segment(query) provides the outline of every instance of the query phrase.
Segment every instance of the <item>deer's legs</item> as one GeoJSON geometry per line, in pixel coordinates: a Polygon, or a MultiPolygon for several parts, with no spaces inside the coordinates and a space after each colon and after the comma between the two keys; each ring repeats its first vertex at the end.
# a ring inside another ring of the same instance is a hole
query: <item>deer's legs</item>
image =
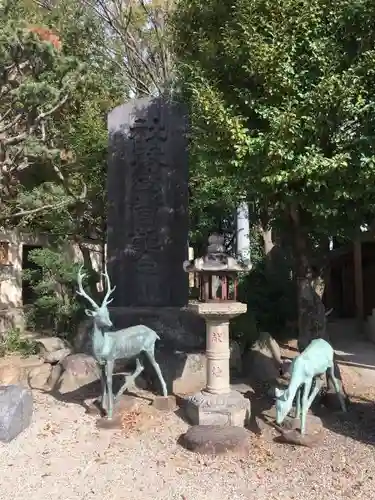
{"type": "Polygon", "coordinates": [[[312,382],[312,378],[306,380],[303,389],[302,403],[301,418],[301,434],[305,434],[306,424],[306,418],[308,410],[308,398],[311,390],[312,382]]]}
{"type": "Polygon", "coordinates": [[[309,396],[307,404],[307,408],[309,409],[315,398],[319,392],[321,388],[321,382],[319,377],[315,377],[314,382],[315,382],[315,386],[312,390],[309,396]]]}
{"type": "Polygon", "coordinates": [[[107,411],[107,418],[112,420],[113,416],[113,409],[114,399],[112,385],[114,362],[112,361],[107,361],[106,366],[106,371],[107,393],[108,406],[107,411]]]}
{"type": "Polygon", "coordinates": [[[329,376],[331,379],[334,385],[334,387],[340,401],[341,408],[343,412],[346,412],[346,407],[345,400],[340,390],[340,386],[337,379],[334,374],[334,367],[332,364],[328,369],[329,376]]]}
{"type": "Polygon", "coordinates": [[[122,385],[115,398],[115,402],[117,401],[128,388],[130,386],[134,383],[135,380],[140,374],[144,369],[144,368],[139,359],[140,358],[136,358],[136,368],[133,374],[125,376],[125,381],[123,385],[122,385]]]}
{"type": "Polygon", "coordinates": [[[105,365],[101,365],[100,367],[101,371],[101,383],[102,391],[101,395],[100,404],[101,408],[107,413],[108,409],[108,394],[107,390],[106,373],[105,365]]]}
{"type": "Polygon", "coordinates": [[[160,368],[159,364],[156,362],[154,353],[154,349],[153,349],[149,351],[144,351],[152,365],[155,370],[161,385],[162,389],[162,393],[165,398],[168,394],[167,391],[167,387],[160,368]]]}
{"type": "Polygon", "coordinates": [[[302,389],[300,386],[297,390],[296,395],[296,403],[295,414],[295,418],[301,418],[301,403],[302,393],[302,389]]]}

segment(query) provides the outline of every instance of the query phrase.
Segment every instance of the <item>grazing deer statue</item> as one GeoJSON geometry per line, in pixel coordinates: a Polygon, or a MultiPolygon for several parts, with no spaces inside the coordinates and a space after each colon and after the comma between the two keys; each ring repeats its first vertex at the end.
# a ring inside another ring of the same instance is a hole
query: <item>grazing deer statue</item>
{"type": "Polygon", "coordinates": [[[291,374],[290,384],[286,390],[275,389],[276,403],[276,420],[277,424],[281,424],[292,408],[294,399],[296,399],[296,418],[300,418],[301,426],[301,434],[305,434],[307,412],[318,393],[321,387],[320,380],[320,376],[327,372],[333,383],[337,394],[340,400],[342,411],[346,411],[345,401],[340,391],[339,385],[334,373],[334,353],[333,349],[329,343],[323,339],[314,339],[303,352],[292,361],[289,371],[291,374]]]}
{"type": "Polygon", "coordinates": [[[103,275],[106,281],[106,294],[100,306],[84,291],[82,281],[85,276],[82,265],[78,273],[78,287],[77,294],[83,297],[91,304],[92,309],[85,309],[85,314],[93,319],[92,341],[93,353],[101,369],[101,378],[102,386],[101,405],[106,414],[108,419],[112,419],[114,403],[144,369],[138,356],[143,352],[147,356],[155,370],[161,384],[163,396],[167,396],[167,388],[158,363],[156,362],[154,353],[155,343],[159,338],[155,331],[144,325],[138,325],[116,331],[108,331],[113,325],[109,317],[108,304],[112,302],[111,295],[116,287],[111,288],[110,280],[106,267],[103,275]],[[136,368],[133,374],[125,377],[125,382],[114,398],[112,387],[112,381],[115,362],[120,359],[130,359],[136,357],[136,368]]]}

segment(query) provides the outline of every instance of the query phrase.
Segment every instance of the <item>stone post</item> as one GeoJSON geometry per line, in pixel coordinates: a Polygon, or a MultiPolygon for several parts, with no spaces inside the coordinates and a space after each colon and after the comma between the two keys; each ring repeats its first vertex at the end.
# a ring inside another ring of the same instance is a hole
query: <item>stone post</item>
{"type": "Polygon", "coordinates": [[[250,262],[250,229],[249,212],[249,208],[247,203],[243,202],[237,209],[236,218],[237,233],[236,237],[237,245],[237,255],[245,262],[250,262]]]}
{"type": "Polygon", "coordinates": [[[205,389],[189,398],[187,402],[186,413],[193,425],[221,425],[244,426],[250,417],[250,401],[242,396],[239,392],[231,390],[229,361],[230,357],[229,340],[229,320],[247,311],[247,305],[239,302],[222,302],[211,302],[193,303],[189,304],[189,310],[204,318],[206,322],[207,385],[205,389]]]}

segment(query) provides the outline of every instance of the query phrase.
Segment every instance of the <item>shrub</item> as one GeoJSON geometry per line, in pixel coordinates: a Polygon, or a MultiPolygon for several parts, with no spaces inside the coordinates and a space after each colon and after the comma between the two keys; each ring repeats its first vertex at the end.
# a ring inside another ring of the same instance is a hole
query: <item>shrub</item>
{"type": "Polygon", "coordinates": [[[21,330],[17,328],[14,328],[5,333],[2,337],[0,343],[0,356],[4,356],[11,353],[19,353],[25,356],[29,355],[36,354],[38,350],[35,342],[28,339],[22,337],[21,330]]]}
{"type": "Polygon", "coordinates": [[[55,335],[69,337],[75,333],[76,327],[84,315],[84,306],[76,295],[77,275],[80,264],[72,262],[68,255],[57,249],[46,248],[31,250],[30,259],[38,268],[24,270],[24,276],[29,282],[35,294],[36,298],[27,312],[28,327],[35,329],[52,329],[55,335]]]}

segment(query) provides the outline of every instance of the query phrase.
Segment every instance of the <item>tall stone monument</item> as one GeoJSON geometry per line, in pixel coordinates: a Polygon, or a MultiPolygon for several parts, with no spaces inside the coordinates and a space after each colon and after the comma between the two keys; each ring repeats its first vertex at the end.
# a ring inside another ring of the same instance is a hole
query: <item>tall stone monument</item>
{"type": "Polygon", "coordinates": [[[179,347],[194,347],[201,343],[199,332],[194,332],[198,326],[186,309],[188,301],[188,278],[182,267],[188,253],[188,184],[187,119],[184,107],[161,98],[145,98],[132,101],[117,107],[108,116],[109,139],[107,249],[108,269],[115,288],[112,316],[118,328],[143,323],[156,330],[163,339],[179,347]]]}

